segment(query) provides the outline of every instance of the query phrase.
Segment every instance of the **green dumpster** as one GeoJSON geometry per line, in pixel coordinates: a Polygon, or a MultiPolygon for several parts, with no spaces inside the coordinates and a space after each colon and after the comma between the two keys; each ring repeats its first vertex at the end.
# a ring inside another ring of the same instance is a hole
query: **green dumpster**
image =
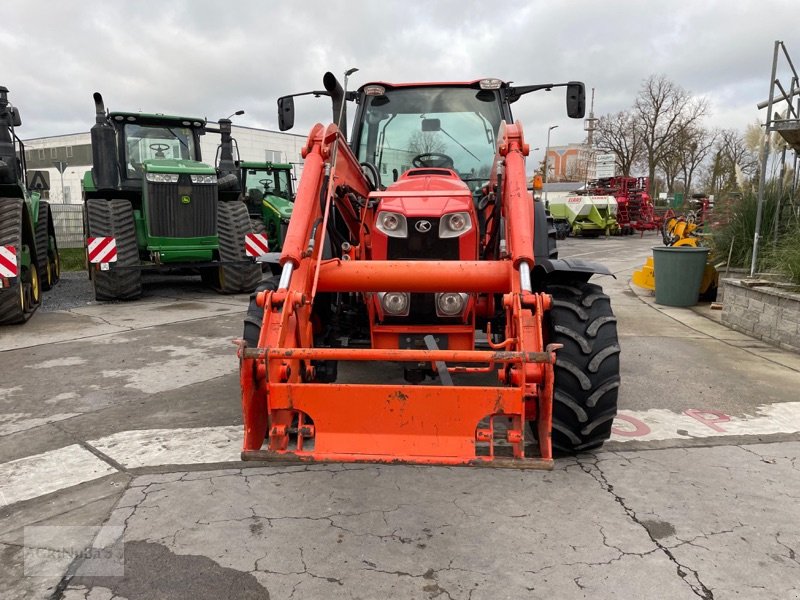
{"type": "Polygon", "coordinates": [[[693,306],[698,302],[700,287],[707,260],[709,249],[700,247],[669,247],[659,246],[652,248],[653,252],[655,277],[655,303],[663,305],[677,307],[693,306]]]}

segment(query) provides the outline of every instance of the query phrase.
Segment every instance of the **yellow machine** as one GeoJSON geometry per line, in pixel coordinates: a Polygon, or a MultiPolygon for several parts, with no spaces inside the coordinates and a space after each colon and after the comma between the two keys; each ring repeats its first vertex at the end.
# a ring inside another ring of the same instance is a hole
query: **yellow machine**
{"type": "MultiPolygon", "coordinates": [[[[699,229],[695,214],[690,212],[687,216],[681,216],[673,217],[665,221],[662,230],[663,241],[666,246],[675,247],[685,246],[698,247],[701,241],[699,229]]],[[[633,272],[632,281],[636,286],[655,291],[654,263],[652,255],[646,261],[642,268],[633,272]]],[[[706,266],[700,288],[700,295],[707,298],[714,296],[718,283],[718,273],[714,264],[709,262],[706,266]]]]}

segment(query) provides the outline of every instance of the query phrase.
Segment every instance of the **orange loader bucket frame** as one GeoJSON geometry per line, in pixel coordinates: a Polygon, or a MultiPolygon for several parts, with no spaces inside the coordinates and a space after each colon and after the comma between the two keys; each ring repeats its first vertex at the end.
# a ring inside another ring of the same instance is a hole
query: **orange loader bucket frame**
{"type": "Polygon", "coordinates": [[[241,343],[239,351],[244,429],[243,460],[287,459],[352,462],[357,461],[459,465],[463,464],[553,468],[551,440],[554,372],[557,345],[545,346],[543,318],[552,303],[551,295],[531,291],[531,271],[534,267],[533,204],[526,189],[525,160],[529,150],[520,124],[502,123],[489,187],[498,185],[502,219],[507,247],[502,257],[482,261],[372,260],[369,256],[369,231],[363,224],[375,222],[375,199],[390,193],[371,190],[354,154],[335,125],[314,126],[302,151],[305,165],[280,260],[282,274],[277,289],[259,292],[255,301],[264,312],[257,348],[241,343]],[[312,311],[317,292],[370,293],[397,291],[431,293],[455,290],[501,299],[505,320],[504,341],[496,343],[488,331],[490,350],[314,347],[315,320],[312,311]],[[378,385],[317,382],[314,363],[322,360],[429,364],[445,384],[451,375],[496,375],[497,385],[378,385]],[[349,245],[339,258],[322,259],[331,207],[335,206],[358,245],[349,245]],[[525,421],[535,421],[538,456],[528,457],[525,421]]]}

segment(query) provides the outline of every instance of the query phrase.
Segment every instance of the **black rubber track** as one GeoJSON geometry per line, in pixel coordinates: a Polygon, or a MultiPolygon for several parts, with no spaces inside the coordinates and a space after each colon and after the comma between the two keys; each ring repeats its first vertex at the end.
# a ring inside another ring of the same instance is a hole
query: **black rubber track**
{"type": "Polygon", "coordinates": [[[127,300],[136,298],[142,294],[141,271],[137,268],[128,269],[119,267],[139,265],[139,257],[132,206],[129,200],[115,199],[110,200],[100,199],[87,199],[88,233],[90,237],[114,236],[116,240],[118,260],[109,271],[92,270],[92,273],[96,300],[127,300]]]}
{"type": "Polygon", "coordinates": [[[613,420],[617,413],[617,399],[620,382],[619,365],[620,349],[615,318],[612,311],[609,298],[598,285],[575,280],[549,284],[545,291],[553,296],[553,305],[546,317],[548,342],[564,344],[556,356],[552,439],[554,448],[567,454],[599,447],[610,437],[613,420]]]}
{"type": "MultiPolygon", "coordinates": [[[[219,202],[218,210],[219,257],[221,261],[243,261],[247,260],[244,248],[244,235],[252,232],[251,221],[245,203],[238,201],[219,202]]],[[[223,266],[219,270],[219,291],[226,294],[244,292],[253,292],[261,281],[261,265],[251,263],[243,264],[223,266]]]]}
{"type": "Polygon", "coordinates": [[[35,233],[36,237],[37,261],[40,285],[43,291],[50,290],[58,281],[60,277],[60,270],[58,266],[58,250],[55,239],[53,222],[49,202],[40,201],[35,233]]]}
{"type": "MultiPolygon", "coordinates": [[[[23,239],[23,222],[24,200],[15,198],[0,198],[0,245],[11,245],[15,247],[19,257],[23,239]]],[[[20,299],[20,288],[23,284],[19,277],[17,284],[11,287],[0,289],[0,324],[12,324],[25,322],[38,307],[38,303],[31,311],[26,311],[20,299]]]]}

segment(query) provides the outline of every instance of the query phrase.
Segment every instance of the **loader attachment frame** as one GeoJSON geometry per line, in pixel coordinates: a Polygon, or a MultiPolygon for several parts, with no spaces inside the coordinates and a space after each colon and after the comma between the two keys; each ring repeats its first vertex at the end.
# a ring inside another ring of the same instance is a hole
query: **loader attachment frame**
{"type": "Polygon", "coordinates": [[[492,464],[498,466],[552,468],[551,438],[555,355],[558,345],[545,346],[543,319],[552,302],[550,295],[531,291],[531,272],[534,267],[533,227],[518,226],[533,222],[533,206],[526,187],[524,157],[529,153],[520,124],[501,124],[490,186],[494,191],[502,218],[493,221],[505,243],[505,251],[495,259],[476,262],[424,260],[407,261],[373,260],[368,256],[370,228],[375,218],[377,192],[371,189],[356,158],[336,126],[314,126],[301,153],[306,161],[280,260],[282,271],[277,289],[260,292],[255,299],[264,312],[257,348],[241,343],[239,351],[244,427],[243,459],[440,464],[492,464]],[[504,317],[505,330],[501,342],[489,335],[489,350],[316,347],[313,308],[317,292],[371,294],[395,290],[434,293],[465,289],[491,298],[504,317]],[[376,385],[316,382],[315,363],[329,360],[429,364],[433,371],[463,375],[496,374],[497,385],[376,385]],[[334,206],[339,224],[346,226],[350,239],[340,258],[322,258],[334,206]],[[527,421],[535,421],[538,457],[528,456],[527,421]]]}

